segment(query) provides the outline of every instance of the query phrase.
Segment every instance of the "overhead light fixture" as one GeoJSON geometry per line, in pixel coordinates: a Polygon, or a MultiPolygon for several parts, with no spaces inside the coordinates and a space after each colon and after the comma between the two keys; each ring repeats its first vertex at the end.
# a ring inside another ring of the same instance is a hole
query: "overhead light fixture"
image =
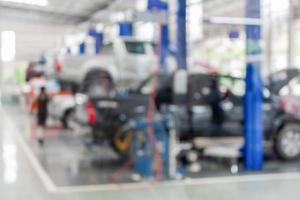
{"type": "Polygon", "coordinates": [[[14,3],[25,4],[37,6],[47,6],[48,4],[48,0],[1,0],[1,1],[14,3]]]}
{"type": "Polygon", "coordinates": [[[248,18],[230,17],[218,17],[212,16],[210,17],[204,16],[204,22],[214,24],[232,25],[251,25],[260,26],[262,24],[262,20],[258,18],[248,18]]]}

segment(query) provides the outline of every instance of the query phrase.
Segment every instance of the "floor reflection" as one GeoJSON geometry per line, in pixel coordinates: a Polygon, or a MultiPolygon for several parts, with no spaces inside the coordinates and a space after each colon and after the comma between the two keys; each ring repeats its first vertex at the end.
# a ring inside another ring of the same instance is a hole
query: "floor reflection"
{"type": "Polygon", "coordinates": [[[12,130],[10,126],[6,121],[3,114],[0,109],[0,111],[1,115],[4,122],[3,124],[2,141],[2,149],[3,169],[3,178],[4,183],[8,184],[12,184],[16,182],[18,175],[17,151],[17,147],[14,139],[12,130]]]}

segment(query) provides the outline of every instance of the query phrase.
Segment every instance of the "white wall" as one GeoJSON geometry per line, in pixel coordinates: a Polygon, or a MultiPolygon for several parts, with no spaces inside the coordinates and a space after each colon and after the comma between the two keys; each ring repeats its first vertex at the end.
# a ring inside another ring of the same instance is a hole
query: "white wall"
{"type": "Polygon", "coordinates": [[[54,48],[59,47],[63,44],[63,35],[73,27],[68,26],[54,25],[49,24],[45,25],[41,24],[33,24],[21,22],[2,20],[0,18],[0,32],[7,30],[11,30],[16,32],[16,61],[23,61],[36,60],[40,54],[42,52],[50,48],[54,48]]]}

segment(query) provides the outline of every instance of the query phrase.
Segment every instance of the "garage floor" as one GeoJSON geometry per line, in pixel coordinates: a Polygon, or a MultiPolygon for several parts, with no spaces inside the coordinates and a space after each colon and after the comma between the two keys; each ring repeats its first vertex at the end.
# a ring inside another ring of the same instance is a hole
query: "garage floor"
{"type": "MultiPolygon", "coordinates": [[[[0,152],[3,156],[0,160],[0,189],[1,199],[9,200],[12,199],[30,199],[34,200],[53,199],[83,199],[87,200],[92,199],[121,199],[125,200],[130,199],[167,199],[174,200],[178,199],[182,200],[193,199],[254,199],[284,199],[299,199],[300,193],[299,187],[300,181],[299,164],[286,164],[279,168],[274,163],[268,164],[267,174],[258,175],[228,176],[197,179],[188,179],[182,182],[174,181],[166,183],[137,184],[135,183],[118,185],[111,182],[106,186],[97,185],[104,180],[109,180],[109,177],[101,176],[108,173],[98,173],[99,168],[104,169],[105,164],[110,164],[110,166],[120,166],[116,159],[111,159],[103,163],[103,160],[98,162],[94,160],[95,154],[99,158],[105,155],[112,155],[108,157],[114,158],[114,153],[109,150],[90,149],[82,148],[82,144],[78,141],[70,139],[67,134],[59,135],[57,129],[50,130],[47,134],[48,138],[44,148],[40,148],[33,139],[34,135],[28,116],[21,113],[18,108],[14,107],[4,108],[0,108],[0,152]],[[104,151],[106,153],[99,156],[99,153],[104,151]],[[84,173],[78,173],[81,169],[84,173]],[[54,138],[60,137],[59,141],[54,138]],[[272,174],[275,171],[280,173],[272,174]]],[[[118,170],[112,167],[111,171],[118,170]]]]}

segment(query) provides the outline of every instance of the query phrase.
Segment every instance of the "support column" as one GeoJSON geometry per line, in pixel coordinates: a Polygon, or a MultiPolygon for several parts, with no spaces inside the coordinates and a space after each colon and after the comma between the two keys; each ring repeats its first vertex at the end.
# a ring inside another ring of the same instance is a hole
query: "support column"
{"type": "Polygon", "coordinates": [[[79,44],[79,53],[80,55],[84,55],[86,52],[86,45],[84,41],[83,42],[79,44]]]}
{"type": "Polygon", "coordinates": [[[177,21],[177,58],[178,68],[181,69],[187,69],[187,45],[186,22],[186,0],[177,0],[178,2],[177,21]]]}
{"type": "Polygon", "coordinates": [[[102,50],[103,46],[103,42],[104,36],[103,38],[103,33],[98,31],[94,29],[90,29],[89,34],[90,36],[94,38],[95,42],[95,54],[100,54],[102,50]]]}
{"type": "Polygon", "coordinates": [[[288,66],[287,67],[289,68],[294,67],[295,62],[294,64],[295,48],[295,42],[294,25],[294,2],[293,0],[289,0],[289,8],[288,25],[288,63],[287,61],[288,66]]]}
{"type": "Polygon", "coordinates": [[[264,25],[266,25],[266,27],[264,27],[265,31],[265,61],[264,66],[267,68],[262,71],[266,74],[270,75],[273,71],[272,66],[273,68],[273,21],[272,6],[272,2],[273,1],[269,0],[267,5],[268,9],[267,18],[267,23],[264,22],[264,25]]]}
{"type": "MultiPolygon", "coordinates": [[[[263,86],[261,76],[261,57],[262,59],[261,50],[261,25],[246,25],[246,39],[247,37],[246,46],[247,59],[246,82],[246,91],[244,99],[244,134],[245,138],[244,155],[244,165],[245,169],[250,170],[261,170],[263,166],[263,123],[262,100],[263,86]]],[[[246,0],[246,18],[261,18],[261,0],[246,0]]]]}
{"type": "Polygon", "coordinates": [[[167,65],[167,59],[169,51],[169,29],[168,25],[161,25],[161,33],[160,50],[160,63],[161,69],[162,71],[166,71],[168,66],[167,65]]]}
{"type": "MultiPolygon", "coordinates": [[[[169,51],[169,42],[170,44],[169,35],[169,28],[168,23],[164,24],[161,24],[160,37],[160,47],[159,51],[160,55],[160,67],[162,71],[166,71],[168,66],[167,65],[167,59],[169,51]]],[[[163,2],[160,0],[148,0],[148,4],[147,9],[151,11],[152,10],[158,10],[168,12],[168,3],[163,2]]]]}

